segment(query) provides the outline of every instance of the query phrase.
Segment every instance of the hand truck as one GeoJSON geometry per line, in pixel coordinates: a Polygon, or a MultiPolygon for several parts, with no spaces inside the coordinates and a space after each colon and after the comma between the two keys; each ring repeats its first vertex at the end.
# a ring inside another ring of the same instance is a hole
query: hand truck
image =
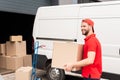
{"type": "Polygon", "coordinates": [[[37,61],[38,51],[39,45],[39,41],[36,41],[34,44],[34,51],[32,63],[32,69],[31,80],[43,80],[41,78],[37,77],[36,70],[37,61]]]}

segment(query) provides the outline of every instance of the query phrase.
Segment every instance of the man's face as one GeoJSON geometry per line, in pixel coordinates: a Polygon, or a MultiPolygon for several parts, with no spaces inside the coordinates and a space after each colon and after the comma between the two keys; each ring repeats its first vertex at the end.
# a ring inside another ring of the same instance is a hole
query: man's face
{"type": "Polygon", "coordinates": [[[83,35],[87,36],[90,30],[90,26],[86,23],[84,22],[82,22],[81,27],[81,31],[83,35]]]}

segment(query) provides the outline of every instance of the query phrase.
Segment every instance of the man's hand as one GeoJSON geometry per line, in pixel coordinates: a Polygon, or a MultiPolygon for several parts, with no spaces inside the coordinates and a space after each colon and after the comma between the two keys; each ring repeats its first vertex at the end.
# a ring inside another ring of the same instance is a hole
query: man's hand
{"type": "Polygon", "coordinates": [[[72,71],[73,67],[73,64],[65,64],[64,66],[64,70],[69,72],[72,71]]]}

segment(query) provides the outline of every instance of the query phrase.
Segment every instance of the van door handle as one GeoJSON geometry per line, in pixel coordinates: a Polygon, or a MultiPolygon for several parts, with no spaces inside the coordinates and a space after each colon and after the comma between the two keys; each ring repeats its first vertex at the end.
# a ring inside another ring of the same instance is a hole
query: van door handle
{"type": "Polygon", "coordinates": [[[119,49],[119,56],[120,54],[120,47],[119,49]]]}

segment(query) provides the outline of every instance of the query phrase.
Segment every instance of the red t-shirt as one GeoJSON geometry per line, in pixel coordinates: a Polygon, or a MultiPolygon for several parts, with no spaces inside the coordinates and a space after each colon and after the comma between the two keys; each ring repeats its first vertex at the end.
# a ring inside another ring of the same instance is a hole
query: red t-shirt
{"type": "Polygon", "coordinates": [[[87,66],[84,66],[82,69],[82,76],[86,78],[90,78],[88,77],[95,78],[100,78],[102,73],[102,58],[101,45],[97,38],[96,39],[95,34],[93,34],[89,36],[84,39],[85,41],[84,50],[83,59],[87,58],[88,56],[88,51],[95,51],[96,54],[95,55],[94,63],[87,66]]]}

